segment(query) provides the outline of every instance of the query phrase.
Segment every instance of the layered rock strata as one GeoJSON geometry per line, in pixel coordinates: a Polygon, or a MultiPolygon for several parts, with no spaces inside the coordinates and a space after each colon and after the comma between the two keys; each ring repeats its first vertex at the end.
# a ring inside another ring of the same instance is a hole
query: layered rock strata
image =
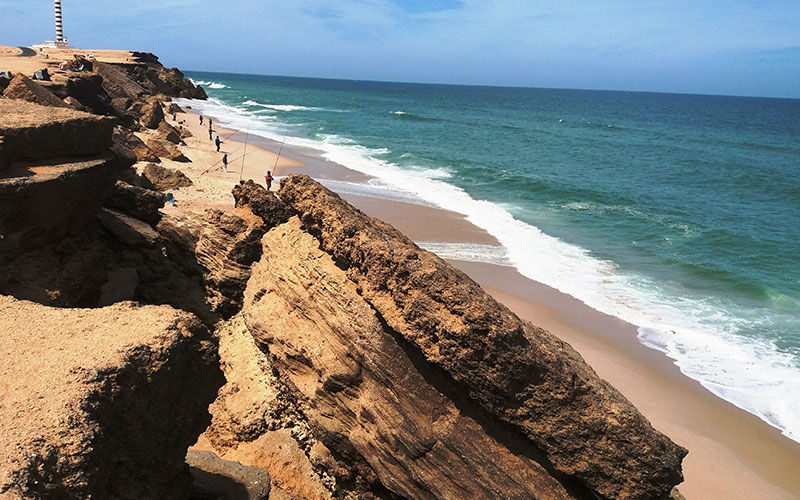
{"type": "Polygon", "coordinates": [[[224,380],[219,370],[216,349],[207,329],[192,315],[164,306],[139,306],[126,302],[102,309],[56,309],[0,295],[0,373],[4,392],[0,409],[0,498],[114,498],[127,499],[181,497],[188,479],[184,458],[185,451],[208,424],[207,406],[224,380]]]}
{"type": "MultiPolygon", "coordinates": [[[[297,253],[297,248],[274,253],[267,248],[281,243],[271,239],[245,295],[245,319],[259,342],[273,353],[297,388],[325,416],[334,411],[338,418],[316,422],[332,448],[362,456],[393,492],[420,499],[436,485],[414,486],[420,479],[419,474],[396,474],[441,444],[435,432],[428,440],[422,424],[407,433],[424,440],[394,440],[375,428],[374,407],[359,418],[361,408],[351,401],[362,399],[366,376],[380,378],[371,371],[390,360],[369,364],[370,352],[361,350],[362,333],[351,339],[340,330],[358,332],[384,331],[421,372],[437,378],[434,387],[444,394],[467,394],[477,411],[476,422],[485,417],[511,436],[524,436],[529,458],[560,479],[563,487],[578,482],[605,498],[648,499],[664,497],[682,478],[680,464],[686,451],[655,430],[639,412],[611,386],[600,379],[573,349],[547,332],[517,318],[466,276],[430,253],[421,250],[393,227],[366,216],[306,176],[292,176],[283,180],[279,196],[292,208],[324,254],[307,254],[302,261],[284,266],[288,254],[297,253]],[[398,464],[382,454],[382,445],[397,451],[407,447],[408,462],[398,464]],[[319,303],[310,299],[328,287],[336,291],[319,303]],[[337,308],[351,311],[339,322],[329,319],[337,308]],[[318,267],[331,257],[339,275],[327,264],[325,274],[318,267]],[[270,254],[281,264],[265,269],[270,254]],[[306,332],[315,332],[327,340],[323,343],[306,332]],[[312,325],[302,321],[312,316],[312,325]],[[330,342],[331,350],[320,348],[330,342]]],[[[425,396],[402,407],[426,406],[425,396]]],[[[299,233],[293,231],[282,236],[301,243],[299,233]]],[[[445,403],[428,403],[431,411],[445,403]]],[[[379,350],[388,350],[393,342],[386,342],[379,350]]]]}

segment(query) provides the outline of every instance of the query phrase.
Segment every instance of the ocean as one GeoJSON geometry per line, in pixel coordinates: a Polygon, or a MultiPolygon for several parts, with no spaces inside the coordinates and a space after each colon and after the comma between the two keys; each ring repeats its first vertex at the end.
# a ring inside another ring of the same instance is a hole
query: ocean
{"type": "Polygon", "coordinates": [[[217,118],[220,124],[288,144],[318,149],[325,158],[375,177],[368,185],[339,184],[336,189],[445,208],[462,214],[495,237],[502,246],[417,242],[444,257],[513,266],[523,275],[566,293],[601,311],[639,326],[639,341],[672,357],[682,372],[722,398],[762,418],[800,442],[800,259],[800,100],[630,92],[439,85],[314,79],[198,72],[186,74],[207,89],[210,100],[194,107],[217,118]]]}

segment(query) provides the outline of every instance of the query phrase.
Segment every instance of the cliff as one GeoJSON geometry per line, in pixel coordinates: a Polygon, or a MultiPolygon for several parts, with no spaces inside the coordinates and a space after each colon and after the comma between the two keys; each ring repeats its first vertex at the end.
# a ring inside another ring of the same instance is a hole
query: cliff
{"type": "Polygon", "coordinates": [[[204,96],[179,71],[163,68],[152,55],[127,53],[116,61],[94,61],[91,73],[65,74],[46,85],[19,77],[0,103],[0,318],[4,393],[0,398],[1,497],[190,498],[235,498],[231,491],[254,498],[301,499],[666,499],[681,480],[681,461],[687,452],[660,433],[617,391],[598,377],[573,348],[549,333],[518,318],[466,276],[380,220],[371,219],[307,176],[285,178],[277,195],[248,180],[233,188],[234,206],[196,206],[163,212],[164,189],[189,189],[198,178],[175,161],[191,160],[181,143],[187,132],[164,121],[169,95],[204,96]]]}

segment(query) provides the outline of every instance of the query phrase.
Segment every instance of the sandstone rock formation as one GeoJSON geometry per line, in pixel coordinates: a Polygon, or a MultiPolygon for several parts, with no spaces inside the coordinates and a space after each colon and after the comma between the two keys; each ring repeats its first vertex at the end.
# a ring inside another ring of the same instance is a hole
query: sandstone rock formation
{"type": "Polygon", "coordinates": [[[4,151],[8,162],[25,159],[32,160],[73,156],[88,156],[105,152],[111,147],[113,118],[103,117],[66,108],[60,109],[30,103],[20,100],[0,99],[0,136],[4,136],[4,151]]]}
{"type": "Polygon", "coordinates": [[[175,145],[162,139],[156,138],[148,138],[145,143],[150,150],[159,157],[180,162],[190,162],[191,160],[184,155],[175,145]]]}
{"type": "Polygon", "coordinates": [[[11,81],[3,93],[4,97],[11,99],[18,99],[46,106],[59,107],[70,107],[58,97],[51,92],[19,72],[11,81]]]}
{"type": "Polygon", "coordinates": [[[165,202],[165,196],[163,193],[131,185],[121,181],[117,181],[111,194],[106,202],[106,206],[123,212],[151,224],[157,223],[160,218],[159,209],[163,207],[165,202]]]}
{"type": "Polygon", "coordinates": [[[162,106],[160,102],[156,100],[151,100],[142,107],[140,120],[142,125],[150,129],[158,129],[159,125],[164,121],[164,116],[162,106]]]}
{"type": "MultiPolygon", "coordinates": [[[[380,379],[369,362],[369,354],[357,349],[348,336],[335,342],[351,342],[332,351],[313,349],[319,342],[299,333],[286,337],[277,331],[313,332],[333,339],[326,329],[341,337],[341,325],[331,318],[338,307],[349,311],[346,328],[373,333],[376,323],[421,371],[438,381],[433,387],[446,394],[468,394],[478,414],[468,416],[479,422],[484,417],[505,429],[506,436],[525,436],[525,441],[542,455],[523,454],[568,483],[575,480],[606,498],[647,499],[665,497],[682,478],[680,464],[686,451],[655,430],[624,397],[597,376],[573,349],[547,332],[517,318],[463,274],[430,253],[421,250],[395,229],[363,214],[306,176],[291,176],[283,180],[279,196],[298,214],[305,228],[342,271],[340,276],[329,266],[319,271],[325,255],[307,255],[303,261],[316,263],[265,267],[279,241],[264,245],[264,259],[256,267],[245,297],[245,319],[261,344],[273,351],[300,392],[320,407],[323,435],[332,436],[325,445],[364,458],[390,488],[415,498],[425,498],[414,484],[421,479],[413,472],[405,481],[393,475],[412,466],[380,455],[373,438],[407,448],[407,457],[428,456],[440,442],[437,433],[429,437],[421,428],[407,434],[423,440],[388,439],[374,415],[345,420],[348,411],[358,416],[360,408],[350,401],[359,399],[368,376],[380,379]],[[323,293],[327,287],[337,292],[322,302],[330,311],[307,299],[323,293]],[[323,416],[335,411],[339,418],[323,421],[323,416]],[[303,318],[289,313],[296,309],[303,310],[303,318]],[[343,360],[336,360],[337,353],[347,353],[343,360]],[[312,316],[311,325],[302,322],[312,316]]],[[[295,231],[282,235],[304,248],[301,235],[295,231]]],[[[392,344],[387,341],[379,349],[386,351],[392,344]]],[[[425,407],[425,397],[415,403],[425,407]]]]}
{"type": "Polygon", "coordinates": [[[143,187],[159,191],[163,191],[175,188],[192,186],[192,181],[181,171],[153,164],[146,165],[141,174],[143,187]]]}
{"type": "Polygon", "coordinates": [[[216,349],[206,328],[192,315],[164,306],[138,306],[128,302],[97,310],[57,309],[0,296],[0,353],[0,371],[3,383],[3,403],[0,407],[0,494],[4,498],[163,498],[173,494],[178,499],[188,478],[184,458],[185,450],[209,423],[205,409],[224,380],[219,370],[216,349]]]}
{"type": "Polygon", "coordinates": [[[292,210],[279,200],[273,192],[267,190],[262,186],[251,180],[242,181],[234,187],[232,193],[234,197],[236,208],[247,207],[264,222],[267,230],[288,220],[293,214],[292,210]]]}
{"type": "Polygon", "coordinates": [[[142,162],[140,161],[160,163],[160,158],[138,137],[129,130],[120,126],[116,126],[113,131],[113,142],[112,149],[118,156],[126,158],[130,162],[142,162]]]}
{"type": "Polygon", "coordinates": [[[161,138],[176,145],[183,144],[183,141],[180,133],[172,126],[165,121],[162,121],[158,124],[157,131],[161,138]]]}

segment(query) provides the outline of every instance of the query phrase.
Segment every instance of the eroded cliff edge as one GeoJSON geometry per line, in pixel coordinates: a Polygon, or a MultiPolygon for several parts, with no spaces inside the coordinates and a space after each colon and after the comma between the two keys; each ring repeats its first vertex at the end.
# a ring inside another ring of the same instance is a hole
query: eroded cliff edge
{"type": "Polygon", "coordinates": [[[2,493],[28,499],[57,494],[68,497],[185,498],[193,496],[183,458],[189,445],[205,430],[187,459],[200,483],[215,471],[272,481],[272,487],[247,487],[247,492],[279,499],[618,499],[664,499],[681,480],[681,461],[686,451],[658,432],[619,393],[599,378],[575,351],[547,332],[519,319],[467,277],[381,221],[368,217],[305,175],[285,178],[277,196],[250,181],[234,187],[235,208],[160,212],[165,197],[157,190],[192,184],[169,159],[187,160],[181,149],[182,130],[167,124],[163,115],[181,110],[154,92],[180,93],[189,83],[159,65],[99,65],[94,72],[45,89],[20,77],[9,94],[41,103],[0,98],[0,230],[0,326],[10,332],[4,340],[4,388],[13,388],[2,396],[0,443],[9,451],[0,471],[2,493]],[[57,367],[60,385],[33,383],[57,367]],[[37,359],[26,372],[13,364],[24,355],[37,359]],[[167,166],[139,163],[135,171],[127,167],[137,161],[161,161],[167,166]],[[59,101],[94,113],[66,109],[59,101]]]}

